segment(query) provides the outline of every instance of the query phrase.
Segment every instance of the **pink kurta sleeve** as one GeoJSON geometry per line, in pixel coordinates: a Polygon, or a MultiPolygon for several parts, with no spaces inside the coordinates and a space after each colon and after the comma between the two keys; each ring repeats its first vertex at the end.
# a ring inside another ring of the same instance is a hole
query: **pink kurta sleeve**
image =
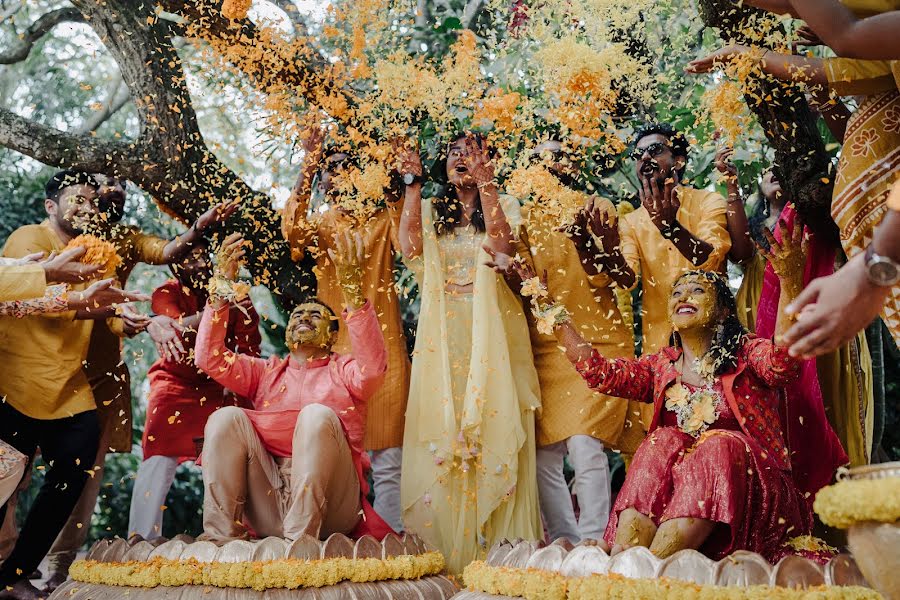
{"type": "Polygon", "coordinates": [[[621,358],[617,359],[606,359],[594,349],[590,358],[576,365],[576,368],[585,380],[590,388],[609,395],[647,403],[653,403],[654,380],[653,375],[652,355],[636,359],[621,358]]]}
{"type": "Polygon", "coordinates": [[[366,400],[378,389],[383,382],[387,367],[387,354],[383,334],[373,306],[368,300],[362,307],[349,315],[344,311],[344,320],[349,332],[351,347],[350,359],[339,363],[339,373],[343,382],[353,396],[366,400]]]}
{"type": "Polygon", "coordinates": [[[217,382],[241,396],[251,399],[256,395],[257,387],[268,362],[264,359],[249,356],[228,350],[226,343],[230,305],[225,305],[216,310],[207,303],[198,329],[195,350],[195,360],[197,367],[206,373],[217,382]]]}

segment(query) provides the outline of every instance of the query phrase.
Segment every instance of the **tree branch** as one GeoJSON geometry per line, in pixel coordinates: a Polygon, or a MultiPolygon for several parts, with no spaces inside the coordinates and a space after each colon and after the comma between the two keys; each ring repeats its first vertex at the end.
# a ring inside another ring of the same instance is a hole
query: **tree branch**
{"type": "Polygon", "coordinates": [[[461,21],[463,29],[473,29],[474,26],[484,4],[484,0],[468,0],[464,8],[462,15],[461,21]]]}
{"type": "Polygon", "coordinates": [[[84,22],[84,16],[75,8],[68,7],[51,11],[39,18],[27,28],[24,34],[16,39],[8,50],[0,53],[0,64],[11,64],[25,60],[36,42],[58,24],[65,22],[84,22]]]}
{"type": "Polygon", "coordinates": [[[115,85],[111,87],[106,100],[101,110],[95,112],[87,118],[83,124],[78,129],[78,133],[90,133],[95,131],[104,123],[114,115],[121,109],[131,100],[131,96],[120,75],[116,79],[115,85]]]}
{"type": "Polygon", "coordinates": [[[97,172],[105,171],[111,162],[121,163],[124,171],[135,173],[140,170],[140,165],[128,157],[136,151],[133,145],[99,139],[89,134],[77,134],[67,133],[35,122],[21,116],[5,108],[0,107],[0,144],[44,163],[66,168],[76,168],[97,172]]]}

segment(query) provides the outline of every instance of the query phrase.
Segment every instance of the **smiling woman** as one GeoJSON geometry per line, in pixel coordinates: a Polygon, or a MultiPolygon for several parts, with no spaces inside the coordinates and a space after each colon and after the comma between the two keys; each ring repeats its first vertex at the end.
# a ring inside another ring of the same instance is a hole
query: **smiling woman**
{"type": "MultiPolygon", "coordinates": [[[[550,293],[527,265],[519,265],[523,296],[531,302],[535,315],[556,314],[551,324],[568,357],[593,390],[654,405],[649,437],[639,446],[615,504],[604,537],[614,554],[635,545],[645,546],[662,558],[684,548],[697,549],[715,559],[740,549],[759,552],[774,562],[785,552],[784,543],[790,536],[809,532],[813,521],[810,508],[792,476],[791,460],[779,414],[782,387],[797,377],[800,365],[778,343],[750,335],[738,320],[734,297],[721,274],[699,270],[686,272],[675,281],[668,298],[668,314],[672,332],[668,345],[659,352],[636,359],[606,359],[589,346],[566,314],[559,313],[550,293]]],[[[781,278],[785,296],[794,297],[799,288],[796,279],[802,271],[791,266],[806,253],[798,227],[785,243],[775,242],[767,255],[781,278]]]]}

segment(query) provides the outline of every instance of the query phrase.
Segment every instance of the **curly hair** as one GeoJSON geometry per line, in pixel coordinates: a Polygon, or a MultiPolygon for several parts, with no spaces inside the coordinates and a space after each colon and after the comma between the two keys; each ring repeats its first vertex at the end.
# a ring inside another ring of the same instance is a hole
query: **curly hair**
{"type": "MultiPolygon", "coordinates": [[[[734,296],[723,276],[715,272],[700,270],[691,270],[680,275],[673,284],[673,288],[686,278],[691,276],[700,277],[712,284],[716,295],[716,306],[727,314],[718,325],[710,348],[707,353],[712,359],[714,367],[714,375],[721,376],[737,367],[737,356],[745,341],[748,331],[738,318],[738,312],[734,296]]],[[[670,337],[669,345],[674,346],[680,345],[680,339],[677,332],[673,332],[670,337]]]]}
{"type": "MultiPolygon", "coordinates": [[[[433,179],[441,188],[441,193],[432,197],[432,205],[435,215],[434,224],[435,230],[438,236],[452,232],[455,226],[460,223],[463,215],[463,207],[457,197],[455,187],[449,183],[446,175],[447,151],[436,163],[432,171],[433,179]]],[[[486,231],[484,216],[479,193],[479,202],[471,217],[471,223],[479,233],[486,231]]],[[[479,133],[459,132],[449,140],[446,149],[454,143],[472,134],[479,142],[483,139],[479,133]]]]}

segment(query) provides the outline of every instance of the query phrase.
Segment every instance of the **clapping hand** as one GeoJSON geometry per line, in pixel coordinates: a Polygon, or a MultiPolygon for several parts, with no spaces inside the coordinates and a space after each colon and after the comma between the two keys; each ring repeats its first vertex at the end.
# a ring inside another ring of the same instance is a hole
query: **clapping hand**
{"type": "Polygon", "coordinates": [[[506,281],[509,288],[518,294],[521,288],[522,281],[514,267],[515,262],[520,262],[517,256],[512,256],[496,250],[489,244],[485,243],[482,248],[491,258],[483,264],[489,267],[497,273],[502,275],[506,281]]]}
{"type": "Polygon", "coordinates": [[[677,187],[679,183],[678,174],[673,172],[670,177],[665,179],[662,186],[656,177],[641,178],[641,186],[638,191],[642,204],[646,209],[653,223],[661,232],[668,232],[675,226],[680,205],[680,199],[678,198],[677,187]]]}

